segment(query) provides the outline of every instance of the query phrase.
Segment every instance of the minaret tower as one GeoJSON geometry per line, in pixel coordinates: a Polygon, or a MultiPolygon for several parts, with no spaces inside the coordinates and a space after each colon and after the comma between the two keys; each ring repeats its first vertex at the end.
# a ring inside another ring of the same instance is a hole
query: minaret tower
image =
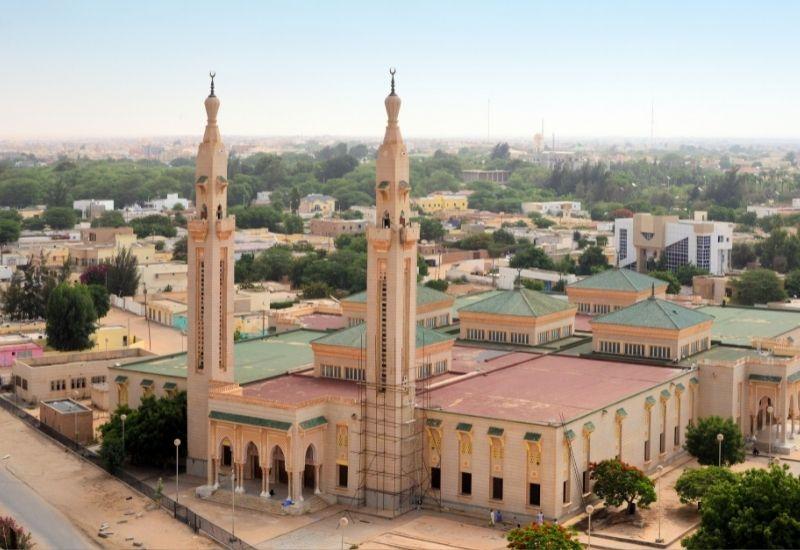
{"type": "Polygon", "coordinates": [[[197,218],[188,222],[188,321],[189,329],[187,362],[188,472],[202,476],[206,474],[206,459],[209,454],[208,439],[208,394],[212,382],[230,383],[234,382],[233,345],[233,262],[235,218],[227,214],[227,155],[217,124],[217,115],[220,103],[214,92],[215,73],[211,73],[210,95],[205,100],[207,122],[202,142],[199,146],[196,161],[196,198],[197,218]]]}
{"type": "Polygon", "coordinates": [[[409,159],[398,124],[401,101],[395,91],[394,72],[392,68],[391,92],[385,100],[388,121],[383,142],[378,151],[376,169],[376,226],[368,229],[367,308],[367,350],[366,389],[364,417],[366,436],[364,461],[366,506],[400,513],[410,507],[417,486],[421,457],[421,449],[414,425],[416,297],[418,226],[409,223],[410,211],[409,159]]]}

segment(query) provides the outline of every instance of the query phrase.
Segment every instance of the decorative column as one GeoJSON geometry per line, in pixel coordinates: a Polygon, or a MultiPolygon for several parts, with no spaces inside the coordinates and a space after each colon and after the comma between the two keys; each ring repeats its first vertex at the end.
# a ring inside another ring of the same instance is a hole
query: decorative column
{"type": "Polygon", "coordinates": [[[216,483],[216,459],[212,457],[209,463],[209,466],[207,472],[207,485],[212,486],[216,483]]]}
{"type": "Polygon", "coordinates": [[[294,496],[293,500],[297,502],[303,502],[303,472],[302,470],[299,472],[293,472],[293,490],[294,496]]]}
{"type": "Polygon", "coordinates": [[[269,466],[261,466],[262,474],[262,491],[260,496],[266,498],[270,498],[269,491],[269,466]]]}
{"type": "Polygon", "coordinates": [[[320,478],[321,474],[322,466],[320,463],[319,465],[315,466],[315,487],[314,494],[317,495],[321,494],[320,485],[320,478]]]}
{"type": "Polygon", "coordinates": [[[234,463],[234,470],[236,473],[237,481],[236,485],[235,492],[239,494],[244,493],[243,481],[243,477],[244,465],[239,463],[234,463]]]}

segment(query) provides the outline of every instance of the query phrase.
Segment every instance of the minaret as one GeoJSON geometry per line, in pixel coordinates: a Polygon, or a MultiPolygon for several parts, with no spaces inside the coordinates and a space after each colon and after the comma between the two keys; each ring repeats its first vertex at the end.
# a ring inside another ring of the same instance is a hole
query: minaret
{"type": "Polygon", "coordinates": [[[187,385],[188,449],[187,472],[201,476],[206,474],[206,459],[210,452],[208,441],[208,393],[212,382],[232,383],[234,379],[233,348],[233,262],[235,218],[227,215],[227,153],[221,139],[217,119],[220,102],[214,92],[214,73],[211,73],[211,91],[205,102],[207,122],[202,143],[198,147],[195,182],[197,217],[188,223],[188,326],[187,385]]]}
{"type": "Polygon", "coordinates": [[[410,507],[418,482],[420,451],[417,432],[414,427],[416,298],[418,226],[410,224],[409,160],[398,124],[401,101],[395,92],[394,73],[392,69],[391,92],[385,100],[388,121],[383,142],[378,151],[376,167],[376,226],[368,229],[367,314],[367,349],[365,429],[365,500],[367,506],[399,513],[410,507]]]}

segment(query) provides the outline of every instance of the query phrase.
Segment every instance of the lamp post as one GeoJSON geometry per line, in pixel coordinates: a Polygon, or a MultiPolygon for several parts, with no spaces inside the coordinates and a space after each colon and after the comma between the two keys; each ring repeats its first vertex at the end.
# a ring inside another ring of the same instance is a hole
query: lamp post
{"type": "Polygon", "coordinates": [[[232,467],[231,474],[231,485],[232,507],[232,526],[230,542],[234,542],[236,540],[235,533],[235,472],[232,467]]]}
{"type": "Polygon", "coordinates": [[[177,508],[179,500],[179,449],[181,444],[181,440],[179,438],[175,438],[173,443],[174,443],[176,454],[176,470],[175,483],[176,487],[175,504],[175,517],[177,514],[177,508]]]}
{"type": "Polygon", "coordinates": [[[655,542],[660,544],[664,542],[662,535],[661,527],[662,523],[662,511],[661,488],[661,479],[663,475],[663,465],[659,465],[657,468],[658,478],[657,496],[658,500],[658,537],[655,542]]]}
{"type": "Polygon", "coordinates": [[[774,409],[771,405],[767,407],[768,419],[768,455],[771,462],[772,456],[772,417],[774,409]]]}
{"type": "Polygon", "coordinates": [[[724,435],[722,433],[718,433],[716,437],[716,439],[718,443],[718,466],[721,467],[722,449],[722,444],[724,439],[724,435]]]}
{"type": "Polygon", "coordinates": [[[124,413],[120,415],[120,419],[122,424],[122,459],[124,463],[125,453],[125,422],[128,416],[124,413]]]}
{"type": "Polygon", "coordinates": [[[587,549],[590,550],[591,548],[591,518],[594,511],[594,507],[590,504],[586,506],[585,511],[588,517],[587,540],[587,549]]]}

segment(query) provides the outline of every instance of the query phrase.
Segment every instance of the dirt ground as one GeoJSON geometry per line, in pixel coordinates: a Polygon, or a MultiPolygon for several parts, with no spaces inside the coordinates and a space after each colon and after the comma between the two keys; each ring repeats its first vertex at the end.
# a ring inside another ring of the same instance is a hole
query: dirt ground
{"type": "Polygon", "coordinates": [[[202,536],[196,535],[186,526],[176,521],[163,509],[155,509],[150,501],[93,465],[81,460],[5,411],[0,408],[0,456],[10,455],[6,462],[13,467],[15,476],[66,516],[81,532],[104,548],[133,548],[134,541],[146,548],[178,549],[183,548],[216,548],[217,544],[202,536]],[[113,532],[108,538],[98,537],[98,530],[103,523],[108,523],[108,531],[113,532]]]}

